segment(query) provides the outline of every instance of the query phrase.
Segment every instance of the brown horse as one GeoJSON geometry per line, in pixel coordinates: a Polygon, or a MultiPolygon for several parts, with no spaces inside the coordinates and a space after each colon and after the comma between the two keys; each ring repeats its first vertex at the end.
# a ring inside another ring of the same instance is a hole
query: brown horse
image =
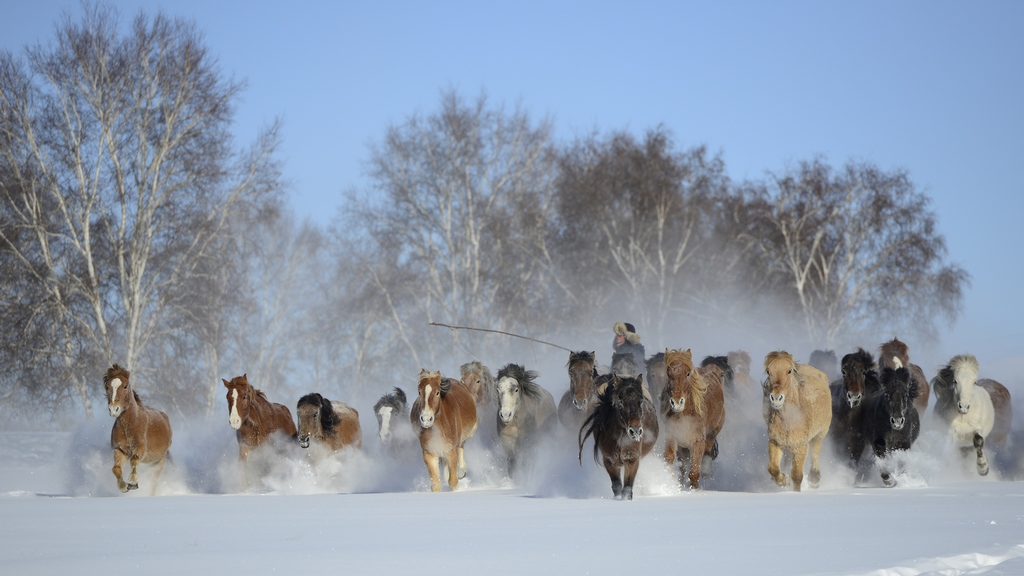
{"type": "Polygon", "coordinates": [[[893,358],[898,358],[901,364],[909,369],[913,378],[918,384],[918,395],[914,400],[914,406],[918,409],[919,415],[923,415],[928,405],[930,394],[929,383],[922,369],[917,365],[909,362],[909,347],[904,343],[896,338],[882,344],[879,348],[878,371],[880,372],[887,367],[896,369],[893,358]]]}
{"type": "Polygon", "coordinates": [[[238,443],[240,460],[246,464],[251,451],[262,444],[274,432],[280,432],[294,439],[297,435],[296,427],[288,408],[284,405],[270,402],[264,393],[250,385],[245,375],[235,377],[230,381],[221,379],[227,390],[226,396],[229,415],[229,424],[235,430],[238,443]]]}
{"type": "Polygon", "coordinates": [[[114,363],[103,377],[109,414],[116,418],[111,433],[111,445],[115,462],[112,469],[121,492],[138,489],[137,467],[139,463],[156,464],[153,492],[155,494],[156,485],[165,464],[172,439],[172,430],[166,413],[143,405],[141,399],[129,382],[130,372],[114,363]],[[127,459],[132,469],[127,484],[122,478],[122,466],[127,459]]]}
{"type": "Polygon", "coordinates": [[[460,382],[441,376],[439,371],[428,372],[421,369],[418,386],[418,396],[410,412],[410,421],[419,438],[424,462],[431,480],[431,490],[438,493],[441,489],[440,474],[440,459],[445,458],[447,462],[449,486],[453,489],[457,487],[459,479],[465,476],[466,470],[464,446],[467,440],[473,436],[477,428],[476,404],[470,390],[460,382]]]}
{"type": "Polygon", "coordinates": [[[560,398],[557,411],[559,421],[563,427],[569,430],[578,431],[583,421],[592,413],[597,401],[598,392],[596,382],[598,375],[596,368],[596,352],[577,351],[579,352],[570,352],[568,364],[569,388],[560,398]]]}
{"type": "Polygon", "coordinates": [[[303,449],[308,448],[313,440],[336,452],[347,446],[362,447],[362,435],[357,410],[339,401],[331,401],[316,392],[304,396],[298,401],[296,413],[298,418],[298,442],[303,449]]]}
{"type": "Polygon", "coordinates": [[[478,361],[472,361],[464,364],[460,367],[461,383],[468,389],[474,398],[478,414],[485,414],[490,412],[495,403],[494,392],[495,380],[489,368],[478,361]]]}
{"type": "Polygon", "coordinates": [[[616,498],[632,499],[634,483],[641,459],[653,449],[659,433],[658,419],[653,403],[644,389],[642,375],[635,377],[622,377],[612,374],[606,388],[600,393],[597,406],[581,427],[578,437],[579,449],[579,459],[582,466],[582,452],[585,441],[590,436],[594,436],[594,457],[596,462],[599,450],[603,458],[603,464],[611,480],[613,493],[616,498]]]}
{"type": "Polygon", "coordinates": [[[812,488],[817,488],[820,480],[819,457],[822,443],[830,426],[832,416],[830,388],[826,376],[819,370],[808,365],[798,365],[787,351],[778,351],[767,354],[764,363],[766,375],[765,385],[765,417],[767,422],[769,443],[768,448],[769,459],[768,472],[778,485],[784,487],[790,479],[779,469],[784,450],[792,455],[791,479],[795,491],[800,491],[807,452],[811,452],[811,469],[808,482],[812,488]]]}
{"type": "MultiPolygon", "coordinates": [[[[660,402],[664,430],[663,434],[666,439],[664,458],[670,467],[674,465],[678,449],[689,456],[689,481],[691,489],[698,489],[703,465],[709,468],[718,454],[717,434],[721,431],[725,418],[725,403],[723,391],[724,373],[720,366],[712,363],[700,369],[694,367],[691,350],[666,350],[664,357],[667,368],[668,384],[661,393],[660,402]]],[[[684,463],[680,471],[682,482],[686,467],[684,463]]]]}

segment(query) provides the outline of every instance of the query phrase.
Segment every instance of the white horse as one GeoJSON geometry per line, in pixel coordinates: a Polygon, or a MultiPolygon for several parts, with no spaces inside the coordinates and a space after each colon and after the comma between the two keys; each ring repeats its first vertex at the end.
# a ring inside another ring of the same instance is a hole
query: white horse
{"type": "Polygon", "coordinates": [[[995,408],[989,392],[984,388],[977,385],[979,368],[977,359],[972,354],[961,354],[952,358],[946,368],[940,372],[935,381],[946,389],[936,394],[946,397],[939,399],[936,405],[936,411],[945,411],[943,415],[949,423],[949,434],[957,445],[964,449],[974,448],[977,455],[977,469],[980,475],[986,475],[990,467],[983,451],[985,439],[993,429],[995,422],[995,408]],[[954,393],[948,395],[948,390],[954,393]]]}

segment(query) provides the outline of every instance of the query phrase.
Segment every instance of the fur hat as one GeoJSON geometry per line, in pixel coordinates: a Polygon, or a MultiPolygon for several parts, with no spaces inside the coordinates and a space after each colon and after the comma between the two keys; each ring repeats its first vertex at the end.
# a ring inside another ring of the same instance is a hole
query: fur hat
{"type": "Polygon", "coordinates": [[[627,341],[633,344],[636,344],[640,342],[640,336],[636,333],[635,328],[632,324],[628,323],[618,322],[613,327],[615,334],[625,336],[627,341]]]}

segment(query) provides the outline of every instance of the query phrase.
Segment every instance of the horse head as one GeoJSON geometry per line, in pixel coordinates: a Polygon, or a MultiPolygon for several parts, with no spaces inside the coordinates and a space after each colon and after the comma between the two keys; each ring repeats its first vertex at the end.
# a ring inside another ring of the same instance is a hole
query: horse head
{"type": "Polygon", "coordinates": [[[126,410],[133,400],[140,403],[138,396],[131,387],[129,383],[130,372],[117,364],[113,364],[111,368],[107,370],[103,378],[104,386],[108,404],[108,411],[111,416],[116,418],[122,414],[126,410]]]}
{"type": "Polygon", "coordinates": [[[662,405],[667,407],[671,412],[680,413],[685,410],[687,397],[694,398],[693,389],[695,385],[694,379],[699,378],[692,361],[692,354],[690,349],[683,351],[666,349],[665,356],[665,361],[668,378],[668,384],[661,394],[662,405]]]}
{"type": "Polygon", "coordinates": [[[643,436],[644,398],[642,384],[644,378],[640,375],[635,377],[623,377],[615,376],[609,386],[612,390],[612,404],[619,419],[620,424],[625,428],[629,436],[636,442],[641,442],[643,436]]]}
{"type": "Polygon", "coordinates": [[[839,361],[834,350],[823,350],[819,349],[812,352],[808,363],[812,366],[822,371],[830,381],[836,377],[839,361]]]}
{"type": "Polygon", "coordinates": [[[597,377],[596,364],[596,352],[578,351],[580,352],[570,352],[568,364],[569,385],[573,406],[579,412],[585,411],[591,397],[595,393],[595,382],[597,377]]]}
{"type": "Polygon", "coordinates": [[[740,350],[727,353],[727,361],[732,368],[735,374],[746,376],[750,376],[751,358],[747,351],[740,350]]]}
{"type": "Polygon", "coordinates": [[[328,434],[335,424],[333,408],[329,400],[317,393],[311,393],[300,398],[296,410],[299,424],[298,429],[298,437],[299,445],[303,448],[309,448],[312,436],[323,436],[328,434]]]}
{"type": "Polygon", "coordinates": [[[908,408],[916,410],[912,405],[913,399],[917,397],[917,383],[913,379],[908,368],[904,367],[898,358],[893,358],[895,367],[885,367],[881,376],[881,380],[884,396],[884,405],[889,415],[892,430],[902,430],[906,423],[906,415],[908,408]]]}
{"type": "Polygon", "coordinates": [[[247,375],[245,374],[232,378],[230,381],[221,379],[227,389],[227,402],[229,413],[229,424],[233,429],[238,430],[241,428],[242,424],[248,416],[250,405],[250,393],[252,389],[247,380],[247,375]]]}
{"type": "Polygon", "coordinates": [[[764,362],[766,378],[764,387],[768,394],[772,409],[777,411],[783,409],[787,396],[793,396],[798,390],[796,385],[798,382],[797,367],[792,355],[784,351],[775,351],[768,354],[764,362]]]}
{"type": "Polygon", "coordinates": [[[440,408],[442,398],[447,395],[451,385],[451,380],[447,378],[442,378],[439,371],[428,371],[421,369],[418,386],[418,400],[422,406],[419,417],[419,425],[424,428],[432,428],[436,415],[440,408]]]}
{"type": "Polygon", "coordinates": [[[533,371],[528,371],[523,366],[516,364],[508,364],[498,372],[496,379],[496,388],[499,405],[498,416],[504,424],[509,424],[515,416],[521,404],[524,395],[536,396],[537,392],[534,382],[539,373],[533,371]]]}
{"type": "Polygon", "coordinates": [[[382,443],[387,444],[390,442],[392,435],[392,428],[391,424],[393,415],[405,412],[407,401],[404,391],[397,387],[395,387],[392,392],[386,394],[380,398],[373,408],[378,424],[378,434],[382,443]]]}
{"type": "Polygon", "coordinates": [[[494,379],[489,369],[479,361],[472,361],[460,366],[461,383],[467,387],[473,396],[476,404],[480,407],[491,404],[494,383],[494,379]]]}
{"type": "Polygon", "coordinates": [[[952,368],[957,399],[957,409],[962,414],[967,414],[970,409],[978,376],[979,368],[977,359],[972,354],[962,354],[956,356],[950,360],[950,367],[952,368]]]}
{"type": "Polygon", "coordinates": [[[858,351],[844,356],[841,365],[841,372],[846,392],[847,401],[850,408],[857,408],[865,397],[865,381],[869,371],[873,369],[874,361],[871,355],[862,348],[858,348],[858,351]]]}

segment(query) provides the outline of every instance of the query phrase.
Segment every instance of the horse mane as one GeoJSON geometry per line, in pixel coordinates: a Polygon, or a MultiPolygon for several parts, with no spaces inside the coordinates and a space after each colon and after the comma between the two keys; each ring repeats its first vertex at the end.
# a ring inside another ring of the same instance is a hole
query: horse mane
{"type": "Polygon", "coordinates": [[[643,402],[642,377],[620,377],[612,373],[608,386],[598,394],[598,398],[593,411],[582,424],[580,430],[578,438],[579,446],[578,459],[582,465],[582,448],[588,437],[594,437],[594,459],[598,464],[599,446],[604,433],[610,426],[617,421],[616,414],[617,409],[614,403],[614,394],[621,390],[623,394],[628,393],[637,397],[641,403],[643,402]]]}
{"type": "Polygon", "coordinates": [[[542,395],[540,386],[533,381],[539,376],[538,372],[531,370],[527,370],[521,365],[510,363],[499,370],[495,382],[499,381],[506,377],[514,379],[519,382],[523,394],[527,397],[534,399],[539,399],[542,395]]]}
{"type": "Polygon", "coordinates": [[[857,351],[846,355],[843,359],[844,361],[848,359],[851,361],[861,364],[866,370],[870,370],[874,366],[875,362],[872,355],[861,347],[858,347],[857,351]]]}
{"type": "Polygon", "coordinates": [[[741,365],[746,366],[747,370],[744,374],[749,376],[749,370],[752,361],[749,353],[743,350],[736,351],[728,352],[727,356],[730,366],[737,368],[741,365]]]}
{"type": "Polygon", "coordinates": [[[645,360],[645,366],[648,374],[650,374],[654,365],[660,362],[663,363],[665,362],[664,358],[665,356],[664,352],[658,352],[645,360]]]}
{"type": "Polygon", "coordinates": [[[800,365],[796,362],[793,356],[789,352],[783,351],[773,351],[766,355],[764,363],[764,367],[767,372],[769,367],[774,361],[779,360],[786,362],[792,366],[793,374],[793,379],[798,386],[803,386],[804,382],[804,378],[798,370],[800,365]]]}
{"type": "Polygon", "coordinates": [[[637,373],[636,359],[631,351],[619,352],[613,353],[611,366],[613,373],[631,376],[635,376],[637,373]],[[627,365],[633,369],[627,373],[619,370],[617,367],[622,367],[623,364],[627,365]]]}
{"type": "Polygon", "coordinates": [[[575,352],[570,352],[569,359],[567,365],[567,367],[579,362],[586,362],[596,367],[596,352],[578,351],[575,352]]]}
{"type": "Polygon", "coordinates": [[[320,411],[320,421],[322,430],[325,435],[329,435],[333,430],[334,426],[340,423],[341,418],[334,410],[331,402],[318,393],[310,393],[300,398],[296,407],[301,407],[305,405],[316,406],[320,411]]]}
{"type": "Polygon", "coordinates": [[[723,377],[725,387],[732,388],[734,384],[734,373],[727,356],[718,355],[718,356],[709,355],[702,360],[700,367],[704,368],[710,365],[714,365],[718,367],[722,370],[724,378],[723,377]]]}
{"type": "Polygon", "coordinates": [[[896,338],[893,338],[891,341],[883,343],[879,348],[880,351],[879,360],[880,365],[887,366],[891,366],[891,358],[895,356],[899,358],[904,367],[909,365],[909,347],[904,343],[896,338]]]}
{"type": "Polygon", "coordinates": [[[475,372],[481,375],[481,388],[484,392],[486,400],[490,403],[493,399],[493,390],[495,383],[495,379],[488,367],[484,365],[478,359],[464,364],[460,368],[460,378],[464,378],[469,372],[475,372]]]}
{"type": "Polygon", "coordinates": [[[959,372],[964,371],[971,372],[976,381],[979,371],[979,364],[975,356],[971,354],[960,354],[953,357],[949,363],[949,367],[952,371],[954,375],[959,372]]]}
{"type": "MultiPolygon", "coordinates": [[[[121,378],[127,387],[128,385],[130,377],[130,372],[115,362],[106,372],[103,378],[103,383],[105,387],[113,378],[121,378]]],[[[135,401],[139,406],[143,405],[141,398],[136,391],[134,386],[130,386],[135,401]]]]}
{"type": "MultiPolygon", "coordinates": [[[[690,371],[689,378],[691,382],[692,393],[691,394],[695,410],[697,414],[703,417],[704,413],[704,397],[708,388],[708,384],[701,373],[694,367],[690,350],[683,351],[677,350],[667,350],[665,354],[665,360],[669,379],[672,380],[673,368],[681,365],[690,371]]],[[[664,390],[671,390],[670,386],[664,390]]]]}
{"type": "Polygon", "coordinates": [[[405,412],[407,404],[407,399],[403,390],[395,386],[392,391],[384,394],[373,407],[373,412],[376,414],[382,406],[386,405],[394,408],[397,412],[401,413],[405,412]]]}
{"type": "Polygon", "coordinates": [[[899,381],[907,381],[908,391],[908,397],[911,401],[919,396],[919,387],[916,379],[913,378],[908,368],[902,366],[898,368],[885,367],[881,376],[881,384],[883,388],[888,388],[894,385],[899,381]]]}

